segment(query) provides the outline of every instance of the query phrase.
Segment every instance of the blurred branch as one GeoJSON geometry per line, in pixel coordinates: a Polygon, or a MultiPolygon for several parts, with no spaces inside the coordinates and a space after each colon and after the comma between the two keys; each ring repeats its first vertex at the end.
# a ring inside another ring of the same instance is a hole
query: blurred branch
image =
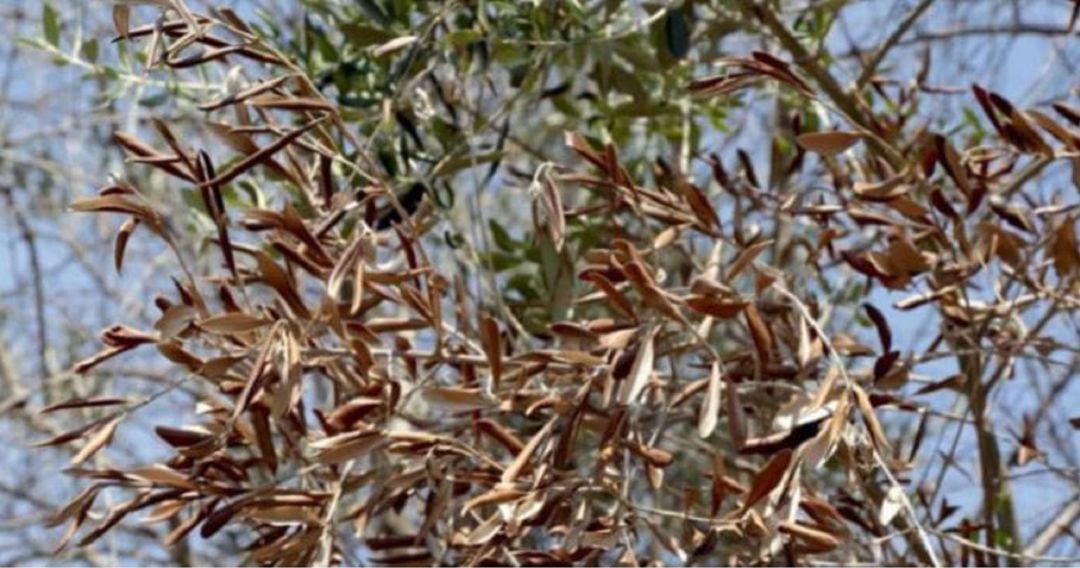
{"type": "Polygon", "coordinates": [[[33,290],[33,302],[37,339],[37,352],[39,379],[39,387],[47,405],[53,399],[49,382],[51,374],[48,362],[48,341],[47,326],[45,316],[45,291],[41,263],[36,243],[36,237],[33,229],[15,202],[11,188],[7,186],[0,186],[0,190],[4,195],[19,231],[29,258],[33,290]]]}
{"type": "MultiPolygon", "coordinates": [[[[1016,24],[975,26],[951,29],[917,31],[909,37],[898,39],[893,43],[892,47],[902,47],[952,41],[968,38],[984,36],[1067,36],[1076,34],[1063,27],[1044,24],[1036,24],[1018,23],[1016,24]]],[[[866,52],[863,48],[853,48],[836,56],[843,58],[857,57],[866,52]]]]}
{"type": "Polygon", "coordinates": [[[1030,557],[1041,556],[1060,536],[1069,534],[1072,526],[1080,517],[1080,500],[1074,499],[1065,506],[1043,530],[1039,532],[1024,551],[1024,555],[1030,557]]]}
{"type": "Polygon", "coordinates": [[[810,53],[773,10],[755,0],[749,0],[738,4],[745,14],[762,22],[788,52],[796,63],[810,75],[846,118],[854,125],[859,127],[871,145],[898,171],[903,167],[905,161],[901,154],[878,136],[872,115],[861,103],[857,97],[845,91],[839,83],[819,61],[819,58],[810,53]]]}
{"type": "Polygon", "coordinates": [[[869,60],[863,64],[862,71],[855,82],[855,91],[859,92],[874,75],[878,67],[893,47],[897,45],[902,37],[931,6],[935,0],[921,0],[905,17],[890,35],[873,54],[869,60]]]}

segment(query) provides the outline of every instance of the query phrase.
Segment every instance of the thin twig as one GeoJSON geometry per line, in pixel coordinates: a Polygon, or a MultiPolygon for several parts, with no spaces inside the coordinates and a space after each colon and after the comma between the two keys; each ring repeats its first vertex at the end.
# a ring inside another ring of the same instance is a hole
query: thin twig
{"type": "Polygon", "coordinates": [[[863,66],[862,71],[855,82],[855,88],[856,92],[860,91],[874,75],[878,67],[891,50],[903,36],[932,4],[935,0],[921,0],[919,4],[912,8],[898,26],[873,54],[869,60],[863,66]]]}

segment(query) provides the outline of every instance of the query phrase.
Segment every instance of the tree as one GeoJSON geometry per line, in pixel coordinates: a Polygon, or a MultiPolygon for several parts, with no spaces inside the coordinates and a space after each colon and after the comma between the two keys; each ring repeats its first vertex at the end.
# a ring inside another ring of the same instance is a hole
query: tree
{"type": "MultiPolygon", "coordinates": [[[[931,57],[912,65],[893,55],[934,2],[918,1],[845,77],[828,41],[844,3],[529,3],[312,2],[296,30],[223,7],[203,13],[172,0],[166,8],[114,7],[115,36],[151,72],[168,74],[153,90],[158,116],[112,136],[129,160],[125,172],[70,208],[121,216],[112,253],[120,271],[128,243],[154,243],[173,257],[172,286],[147,303],[159,311],[147,330],[119,323],[102,331],[103,350],[73,366],[76,374],[98,373],[120,355],[152,354],[173,364],[168,384],[144,398],[43,394],[44,413],[75,412],[89,419],[40,443],[76,446],[71,473],[86,480],[82,491],[51,520],[69,525],[62,545],[90,546],[128,518],[143,515],[168,526],[164,544],[231,538],[246,563],[809,563],[817,560],[997,564],[1042,560],[1079,514],[1067,497],[1046,527],[1023,528],[1012,473],[1036,461],[1075,488],[1075,447],[1059,439],[1050,459],[1035,429],[1064,415],[1074,369],[1078,258],[1075,209],[1057,184],[1080,184],[1053,168],[1078,163],[1080,111],[1061,98],[1026,109],[977,84],[959,94],[975,103],[959,125],[921,109],[941,89],[931,82],[931,57]],[[109,464],[99,454],[132,419],[164,404],[170,409],[152,429],[167,455],[155,463],[109,464]],[[940,488],[965,432],[974,450],[979,496],[960,513],[940,488]],[[994,397],[1017,386],[1057,391],[1005,430],[994,397]],[[930,314],[926,337],[893,341],[906,311],[930,314]],[[948,456],[937,471],[920,463],[931,441],[948,456]],[[202,118],[172,120],[169,108],[204,111],[202,118]],[[757,145],[727,151],[743,131],[757,145]],[[935,399],[956,396],[957,410],[943,411],[935,399]]],[[[45,18],[45,44],[56,46],[56,24],[45,18]]],[[[191,563],[199,544],[172,560],[191,563]]]]}

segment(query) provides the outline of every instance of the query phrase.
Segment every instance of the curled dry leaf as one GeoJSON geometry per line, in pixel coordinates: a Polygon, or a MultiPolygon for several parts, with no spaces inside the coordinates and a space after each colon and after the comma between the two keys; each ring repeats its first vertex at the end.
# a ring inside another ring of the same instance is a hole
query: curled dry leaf
{"type": "Polygon", "coordinates": [[[744,500],[742,511],[748,511],[762,499],[774,490],[782,481],[792,460],[793,450],[785,449],[777,453],[758,471],[744,500]]]}
{"type": "Polygon", "coordinates": [[[92,356],[77,363],[73,366],[73,371],[77,374],[85,374],[103,362],[132,349],[126,346],[114,346],[107,348],[92,356]]]}
{"type": "Polygon", "coordinates": [[[889,353],[892,349],[892,335],[886,319],[882,313],[875,307],[866,302],[863,306],[866,310],[869,317],[875,326],[877,330],[883,353],[889,353]]]}
{"type": "Polygon", "coordinates": [[[310,317],[310,313],[299,294],[294,279],[266,253],[258,250],[256,254],[260,275],[265,283],[275,290],[286,303],[301,317],[310,317]]]}
{"type": "Polygon", "coordinates": [[[78,212],[108,212],[129,214],[144,223],[158,234],[162,233],[163,225],[156,213],[147,205],[143,203],[135,196],[124,194],[110,194],[76,200],[70,206],[70,210],[78,212]]]}
{"type": "Polygon", "coordinates": [[[528,443],[518,454],[513,461],[503,472],[501,479],[502,484],[511,484],[522,474],[527,466],[529,461],[537,451],[542,443],[549,437],[556,423],[556,419],[552,419],[532,437],[528,443]]]}
{"type": "Polygon", "coordinates": [[[200,187],[221,186],[230,182],[256,165],[267,161],[270,157],[298,139],[304,134],[322,122],[325,118],[316,118],[295,129],[288,132],[270,144],[247,156],[224,171],[211,179],[200,183],[200,187]]]}
{"type": "Polygon", "coordinates": [[[1076,235],[1076,220],[1068,216],[1055,230],[1052,238],[1047,245],[1057,273],[1060,278],[1065,279],[1074,276],[1080,269],[1080,248],[1076,235]]]}
{"type": "Polygon", "coordinates": [[[466,540],[467,546],[478,546],[489,542],[499,531],[503,526],[502,516],[498,513],[494,513],[471,532],[470,532],[466,540]]]}
{"type": "Polygon", "coordinates": [[[483,506],[504,503],[510,501],[515,501],[525,494],[525,491],[510,487],[496,487],[496,488],[475,497],[466,502],[463,507],[462,512],[467,513],[471,510],[483,506]]]}
{"type": "Polygon", "coordinates": [[[772,334],[768,327],[753,304],[748,304],[744,312],[746,320],[759,360],[763,363],[767,363],[771,358],[773,342],[772,334]]]}
{"type": "Polygon", "coordinates": [[[758,256],[771,245],[773,244],[773,240],[763,240],[755,243],[747,247],[740,252],[726,269],[725,276],[728,281],[734,280],[741,272],[751,265],[758,256]]]}
{"type": "Polygon", "coordinates": [[[898,175],[883,181],[874,183],[868,182],[855,182],[852,188],[857,197],[864,200],[886,202],[894,200],[907,194],[913,188],[906,183],[906,176],[898,175]]]}
{"type": "Polygon", "coordinates": [[[78,409],[83,408],[94,408],[106,406],[110,406],[129,403],[129,400],[122,398],[110,398],[106,397],[96,398],[82,398],[80,397],[53,404],[41,409],[40,413],[45,414],[62,410],[78,409]]]}
{"type": "Polygon", "coordinates": [[[739,315],[749,304],[750,302],[736,299],[728,299],[699,295],[691,295],[684,299],[688,307],[697,312],[710,316],[723,319],[733,318],[739,315]]]}
{"type": "Polygon", "coordinates": [[[627,297],[605,276],[598,272],[587,272],[582,275],[583,279],[591,282],[599,288],[605,295],[612,306],[631,319],[636,319],[636,315],[634,307],[627,297]]]}
{"type": "Polygon", "coordinates": [[[129,239],[139,224],[139,219],[136,217],[132,217],[123,224],[117,234],[114,251],[114,263],[117,273],[121,273],[124,256],[129,239]]]}
{"type": "Polygon", "coordinates": [[[838,547],[840,543],[839,539],[827,532],[813,528],[797,522],[783,521],[776,527],[780,532],[791,536],[797,541],[799,545],[798,549],[804,553],[823,553],[834,549],[838,547]]]}
{"type": "Polygon", "coordinates": [[[725,374],[725,396],[729,430],[729,434],[736,448],[741,449],[744,445],[746,441],[746,421],[745,414],[740,401],[737,387],[730,376],[725,374]]]}
{"type": "Polygon", "coordinates": [[[326,422],[336,430],[340,431],[350,429],[365,416],[384,405],[382,399],[371,397],[357,397],[335,408],[326,418],[326,422]]]}
{"type": "Polygon", "coordinates": [[[645,333],[641,341],[624,388],[624,395],[620,401],[624,404],[635,404],[652,376],[654,370],[655,352],[655,336],[658,330],[654,328],[645,333]]]}
{"type": "Polygon", "coordinates": [[[543,190],[541,194],[541,200],[544,206],[546,223],[548,232],[556,251],[562,251],[566,234],[565,214],[560,192],[551,178],[549,172],[545,171],[545,175],[542,176],[542,182],[543,190]]]}
{"type": "Polygon", "coordinates": [[[845,131],[831,131],[829,132],[806,133],[797,136],[796,141],[801,147],[809,151],[824,155],[834,155],[842,152],[852,147],[861,137],[859,134],[845,131]]]}
{"type": "Polygon", "coordinates": [[[701,406],[698,425],[698,433],[701,438],[708,438],[713,432],[718,421],[720,411],[721,387],[721,375],[719,365],[713,362],[707,382],[706,394],[701,406]]]}
{"type": "Polygon", "coordinates": [[[438,409],[455,412],[462,412],[480,410],[491,407],[494,403],[490,400],[478,389],[455,388],[449,387],[442,388],[437,387],[423,389],[423,398],[429,404],[438,409]]]}
{"type": "Polygon", "coordinates": [[[153,327],[160,332],[163,338],[171,338],[178,335],[194,322],[198,315],[197,311],[193,307],[185,305],[174,305],[166,309],[162,315],[155,323],[153,327]]]}
{"type": "Polygon", "coordinates": [[[385,437],[377,430],[370,429],[362,431],[350,432],[328,437],[312,443],[311,447],[314,451],[313,459],[324,464],[337,464],[361,457],[367,454],[377,447],[385,442],[385,437]]]}
{"type": "Polygon", "coordinates": [[[333,111],[335,107],[323,99],[304,97],[288,97],[273,95],[265,95],[250,98],[247,102],[253,106],[260,108],[295,111],[333,111]]]}
{"type": "Polygon", "coordinates": [[[113,6],[112,15],[112,19],[116,35],[121,38],[127,38],[130,27],[130,16],[131,6],[124,4],[117,4],[113,6]]]}
{"type": "Polygon", "coordinates": [[[196,445],[204,442],[213,438],[213,434],[205,429],[199,428],[177,428],[165,426],[158,426],[154,428],[156,435],[173,447],[186,447],[196,445]]]}
{"type": "Polygon", "coordinates": [[[76,466],[84,462],[110,443],[123,416],[118,414],[113,417],[91,431],[86,443],[83,447],[71,460],[71,465],[76,466]]]}
{"type": "Polygon", "coordinates": [[[128,474],[149,482],[186,490],[193,490],[197,489],[197,485],[191,482],[186,476],[179,472],[164,465],[155,465],[131,470],[128,474]]]}
{"type": "Polygon", "coordinates": [[[401,49],[414,43],[420,39],[419,36],[411,35],[406,35],[395,38],[372,48],[372,54],[377,57],[385,55],[401,49]]]}
{"type": "Polygon", "coordinates": [[[197,325],[202,329],[208,332],[220,334],[230,334],[250,332],[268,325],[272,322],[267,320],[241,312],[216,315],[199,321],[197,325]]]}
{"type": "Polygon", "coordinates": [[[878,522],[883,526],[888,526],[901,510],[905,499],[902,487],[898,486],[891,486],[887,492],[880,506],[878,516],[878,522]]]}
{"type": "Polygon", "coordinates": [[[806,319],[801,314],[798,318],[798,323],[797,330],[798,330],[796,355],[799,365],[805,367],[810,361],[813,351],[809,330],[806,319]]]}
{"type": "Polygon", "coordinates": [[[884,454],[889,450],[890,445],[879,422],[869,397],[863,389],[857,385],[853,385],[853,389],[856,395],[856,399],[859,405],[860,411],[870,433],[874,444],[878,451],[884,454]]]}
{"type": "Polygon", "coordinates": [[[502,373],[502,349],[500,333],[497,322],[489,316],[481,317],[480,326],[482,344],[490,366],[493,387],[498,388],[502,373]]]}

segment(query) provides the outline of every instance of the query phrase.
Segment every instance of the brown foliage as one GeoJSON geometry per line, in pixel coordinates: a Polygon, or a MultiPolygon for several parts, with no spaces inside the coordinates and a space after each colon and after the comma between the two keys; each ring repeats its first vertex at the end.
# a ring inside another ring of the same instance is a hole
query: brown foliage
{"type": "MultiPolygon", "coordinates": [[[[537,235],[564,253],[571,192],[589,191],[591,214],[612,219],[603,247],[585,251],[570,261],[582,287],[570,287],[571,320],[551,322],[546,336],[526,337],[497,310],[468,305],[460,284],[433,259],[424,236],[438,223],[431,208],[405,206],[400,189],[345,149],[359,149],[335,105],[323,99],[289,61],[263,48],[232,18],[197,16],[163,23],[173,40],[158,57],[177,70],[237,57],[260,62],[279,75],[201,108],[213,113],[213,129],[236,154],[213,161],[207,152],[189,150],[160,123],[158,145],[119,132],[115,138],[131,159],[197,188],[213,227],[222,270],[207,276],[184,275],[151,333],[113,327],[102,336],[108,348],[76,366],[81,374],[124,352],[150,344],[217,393],[202,399],[196,425],[159,425],[154,432],[172,451],[167,461],[134,469],[72,469],[93,484],[52,520],[80,529],[100,489],[117,486],[130,492],[78,540],[89,545],[126,516],[144,511],[152,522],[171,522],[170,544],[196,530],[205,539],[231,527],[249,534],[248,562],[287,565],[347,559],[342,531],[353,531],[379,563],[589,563],[618,548],[624,562],[644,562],[630,542],[650,542],[653,558],[692,559],[723,545],[738,562],[829,554],[858,531],[881,535],[896,518],[919,561],[937,561],[930,533],[901,485],[908,464],[877,417],[878,406],[916,407],[894,392],[908,377],[884,314],[869,303],[864,307],[881,340],[878,350],[820,329],[821,310],[803,289],[780,272],[781,260],[803,247],[807,266],[846,263],[871,283],[896,290],[928,289],[896,306],[937,305],[959,343],[1024,308],[1020,302],[974,305],[961,290],[992,264],[1042,302],[1064,293],[1048,283],[1049,268],[1072,287],[1079,269],[1073,214],[1044,208],[1036,214],[1011,199],[1026,173],[1012,173],[1019,160],[1077,159],[1075,130],[976,87],[974,95],[1007,147],[959,149],[943,136],[927,133],[904,145],[883,118],[848,117],[856,129],[799,134],[797,146],[824,156],[833,172],[833,194],[814,202],[797,197],[778,203],[748,176],[722,180],[738,217],[768,208],[822,229],[817,243],[723,232],[715,207],[695,183],[660,160],[656,187],[633,180],[613,147],[596,148],[580,135],[568,134],[572,172],[541,181],[537,235]],[[279,208],[228,210],[221,188],[258,170],[292,182],[300,195],[279,208]],[[829,458],[840,462],[852,481],[887,495],[894,505],[840,491],[832,504],[815,496],[814,472],[829,458]],[[689,265],[677,275],[661,259],[691,240],[714,252],[715,262],[689,265]],[[852,370],[842,357],[873,356],[872,369],[852,370]],[[341,192],[338,176],[368,180],[359,191],[341,192]],[[666,483],[671,470],[698,471],[701,477],[666,483]],[[879,228],[884,239],[860,239],[862,227],[879,228]],[[857,153],[863,137],[876,143],[857,153]]],[[[124,215],[116,243],[117,269],[131,234],[142,226],[172,246],[170,227],[133,185],[113,185],[71,206],[77,211],[124,215]]],[[[816,92],[789,63],[761,52],[724,62],[738,71],[689,85],[700,96],[722,95],[765,78],[781,82],[805,98],[816,92]]],[[[55,404],[46,411],[125,405],[120,411],[42,444],[84,443],[71,463],[77,467],[108,444],[134,406],[117,398],[55,404]]],[[[118,9],[119,35],[128,42],[160,31],[127,27],[127,9],[118,9]]],[[[995,338],[1004,349],[1027,338],[1002,328],[995,338]]],[[[1034,460],[1033,441],[1019,460],[1034,460]]]]}

